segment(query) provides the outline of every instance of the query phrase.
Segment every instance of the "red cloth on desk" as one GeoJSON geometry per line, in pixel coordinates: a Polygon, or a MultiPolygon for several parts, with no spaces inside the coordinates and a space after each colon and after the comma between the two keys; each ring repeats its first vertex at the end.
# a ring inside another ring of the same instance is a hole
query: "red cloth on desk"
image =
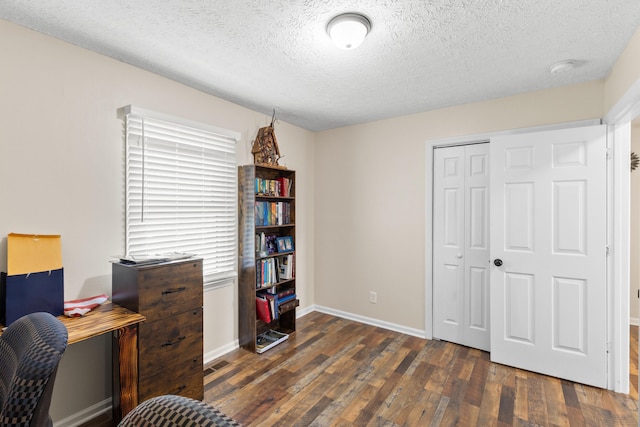
{"type": "Polygon", "coordinates": [[[69,317],[80,317],[84,315],[90,311],[94,309],[108,300],[108,295],[104,294],[99,295],[82,299],[66,301],[64,303],[64,314],[69,317]]]}

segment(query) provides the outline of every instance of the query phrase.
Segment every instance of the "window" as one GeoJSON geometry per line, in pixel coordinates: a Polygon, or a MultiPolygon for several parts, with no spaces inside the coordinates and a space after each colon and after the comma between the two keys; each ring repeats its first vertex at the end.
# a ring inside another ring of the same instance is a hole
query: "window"
{"type": "Polygon", "coordinates": [[[237,274],[236,244],[237,240],[237,188],[236,143],[239,138],[237,133],[162,115],[128,106],[120,110],[125,129],[125,243],[127,256],[156,255],[176,252],[194,254],[203,258],[204,286],[226,285],[237,274]]]}

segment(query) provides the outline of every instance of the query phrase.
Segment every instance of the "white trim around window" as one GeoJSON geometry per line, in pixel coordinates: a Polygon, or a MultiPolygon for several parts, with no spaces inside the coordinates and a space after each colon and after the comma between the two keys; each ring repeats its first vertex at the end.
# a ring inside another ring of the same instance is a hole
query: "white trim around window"
{"type": "Polygon", "coordinates": [[[119,117],[123,119],[125,144],[125,253],[129,256],[154,256],[159,254],[186,253],[203,258],[203,278],[205,288],[219,287],[232,283],[237,274],[237,178],[236,149],[239,133],[147,110],[127,106],[118,110],[119,117]]]}

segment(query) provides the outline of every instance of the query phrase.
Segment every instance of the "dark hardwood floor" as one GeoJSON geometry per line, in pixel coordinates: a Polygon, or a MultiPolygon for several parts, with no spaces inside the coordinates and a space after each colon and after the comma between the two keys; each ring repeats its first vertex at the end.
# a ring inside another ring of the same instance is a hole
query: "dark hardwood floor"
{"type": "MultiPolygon", "coordinates": [[[[246,426],[494,426],[638,426],[638,327],[630,327],[631,344],[630,369],[631,391],[629,395],[616,393],[491,363],[488,353],[445,342],[425,340],[320,313],[313,312],[297,320],[297,331],[288,341],[259,356],[240,349],[229,353],[208,365],[205,370],[205,400],[246,426]]],[[[86,426],[104,426],[97,420],[86,426]]]]}

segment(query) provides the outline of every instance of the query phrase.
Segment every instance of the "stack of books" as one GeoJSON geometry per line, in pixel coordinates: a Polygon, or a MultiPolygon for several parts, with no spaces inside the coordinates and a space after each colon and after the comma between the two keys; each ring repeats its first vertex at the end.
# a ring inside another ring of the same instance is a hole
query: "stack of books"
{"type": "Polygon", "coordinates": [[[280,177],[276,179],[267,179],[256,177],[255,180],[255,193],[259,195],[273,196],[278,197],[290,197],[292,182],[290,179],[284,177],[280,177]]]}
{"type": "Polygon", "coordinates": [[[256,310],[259,319],[268,324],[278,319],[280,314],[290,310],[292,303],[297,304],[295,290],[292,288],[283,290],[276,293],[268,292],[259,292],[256,296],[256,310]]]}
{"type": "Polygon", "coordinates": [[[256,262],[256,287],[257,289],[271,286],[279,282],[278,275],[278,271],[276,259],[272,258],[267,259],[261,259],[256,262]]]}
{"type": "Polygon", "coordinates": [[[287,280],[292,280],[295,276],[295,267],[294,254],[284,254],[286,255],[261,259],[256,260],[256,289],[267,288],[287,280]]]}
{"type": "Polygon", "coordinates": [[[272,226],[290,224],[291,222],[291,204],[288,202],[279,202],[255,201],[255,205],[254,209],[256,226],[272,226]]]}

